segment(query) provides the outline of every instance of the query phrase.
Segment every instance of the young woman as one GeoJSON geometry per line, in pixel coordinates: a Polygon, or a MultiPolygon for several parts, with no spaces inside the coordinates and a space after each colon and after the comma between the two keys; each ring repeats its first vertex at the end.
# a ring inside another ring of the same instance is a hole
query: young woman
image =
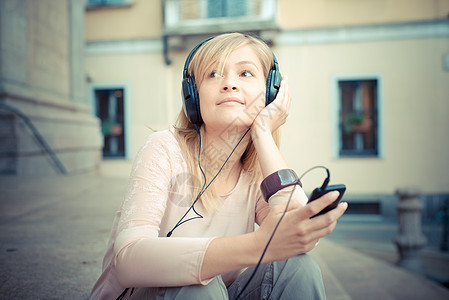
{"type": "MultiPolygon", "coordinates": [[[[324,299],[325,295],[320,270],[306,253],[318,243],[319,239],[332,231],[348,204],[342,203],[335,209],[321,216],[311,218],[337,198],[338,194],[330,193],[308,204],[306,195],[296,181],[294,172],[289,169],[278,148],[277,142],[278,129],[286,120],[291,100],[287,77],[283,79],[275,99],[267,105],[266,92],[274,84],[266,80],[273,70],[275,58],[267,45],[254,37],[233,33],[214,37],[199,45],[186,62],[185,83],[196,88],[199,104],[192,118],[188,103],[179,116],[175,127],[150,135],[139,152],[132,170],[128,192],[115,220],[107,252],[103,262],[103,272],[93,289],[90,299],[115,299],[121,295],[124,299],[234,299],[239,295],[240,299],[324,299]],[[287,210],[275,233],[259,267],[246,288],[241,292],[254,270],[287,205],[287,210]],[[255,222],[261,227],[254,230],[255,222]]],[[[185,101],[191,101],[191,93],[183,86],[185,101]]]]}

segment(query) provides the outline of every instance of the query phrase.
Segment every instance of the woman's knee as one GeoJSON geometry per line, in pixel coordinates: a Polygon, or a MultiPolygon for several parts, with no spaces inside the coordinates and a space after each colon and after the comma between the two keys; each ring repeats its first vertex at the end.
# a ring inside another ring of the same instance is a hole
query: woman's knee
{"type": "Polygon", "coordinates": [[[303,254],[278,263],[274,270],[274,278],[278,280],[279,286],[283,288],[285,291],[289,290],[292,294],[297,293],[306,296],[305,299],[325,299],[325,291],[321,271],[318,265],[309,255],[303,254]]]}
{"type": "Polygon", "coordinates": [[[143,288],[138,288],[129,299],[136,300],[146,300],[150,299],[165,300],[192,300],[203,299],[224,300],[228,299],[227,289],[221,277],[216,277],[207,285],[195,285],[175,287],[143,288]]]}
{"type": "Polygon", "coordinates": [[[209,299],[214,300],[227,300],[228,296],[226,287],[220,277],[215,277],[209,284],[205,285],[198,285],[186,286],[175,288],[167,288],[165,292],[165,297],[162,299],[185,300],[209,299]]]}
{"type": "Polygon", "coordinates": [[[321,271],[318,265],[310,256],[304,254],[302,255],[296,256],[284,261],[275,262],[273,272],[275,283],[273,287],[272,296],[273,299],[296,299],[299,295],[304,299],[326,299],[321,271]]]}
{"type": "Polygon", "coordinates": [[[278,262],[280,266],[277,266],[277,269],[280,270],[288,276],[298,276],[321,280],[322,279],[321,270],[318,264],[307,254],[295,256],[284,261],[278,262]]]}

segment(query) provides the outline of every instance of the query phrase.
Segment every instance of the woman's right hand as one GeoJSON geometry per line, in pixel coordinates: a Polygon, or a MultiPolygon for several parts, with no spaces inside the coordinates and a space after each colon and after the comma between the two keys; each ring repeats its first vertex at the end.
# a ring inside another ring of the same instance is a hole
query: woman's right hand
{"type": "Polygon", "coordinates": [[[279,91],[276,97],[270,104],[265,107],[261,109],[256,118],[255,118],[251,127],[251,135],[253,140],[259,138],[264,135],[270,135],[282,125],[286,122],[289,113],[291,101],[291,96],[289,92],[288,79],[286,75],[281,82],[279,91]]]}
{"type": "MultiPolygon", "coordinates": [[[[304,206],[302,205],[291,205],[280,223],[264,257],[263,263],[274,261],[284,260],[297,255],[305,253],[312,250],[321,238],[331,233],[335,227],[338,219],[342,216],[347,207],[347,203],[341,203],[334,209],[325,214],[312,218],[316,214],[336,200],[338,196],[338,192],[330,192],[304,206]]],[[[281,204],[273,207],[255,234],[256,243],[260,245],[261,249],[264,249],[272,233],[283,213],[285,208],[285,204],[281,204]]]]}

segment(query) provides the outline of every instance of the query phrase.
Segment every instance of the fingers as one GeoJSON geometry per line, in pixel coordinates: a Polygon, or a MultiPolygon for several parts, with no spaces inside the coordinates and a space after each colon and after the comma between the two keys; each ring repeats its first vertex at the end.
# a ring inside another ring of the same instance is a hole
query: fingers
{"type": "Polygon", "coordinates": [[[290,97],[288,81],[288,77],[286,75],[282,80],[281,82],[279,91],[275,101],[277,100],[278,104],[285,108],[288,108],[290,103],[290,97]]]}
{"type": "MultiPolygon", "coordinates": [[[[323,215],[310,219],[306,220],[298,221],[298,225],[296,235],[301,244],[304,245],[304,249],[312,250],[314,246],[315,247],[320,238],[324,237],[330,234],[336,227],[338,218],[343,214],[347,207],[347,203],[340,203],[336,208],[323,215]]],[[[307,210],[305,206],[303,210],[307,210]]]]}
{"type": "Polygon", "coordinates": [[[274,101],[265,108],[274,115],[278,121],[274,129],[276,129],[285,122],[289,112],[290,107],[291,97],[289,91],[288,78],[286,75],[282,80],[280,86],[279,91],[274,101]]]}
{"type": "Polygon", "coordinates": [[[336,225],[337,221],[343,214],[346,210],[348,206],[346,202],[341,203],[334,209],[322,215],[312,218],[314,216],[337,199],[339,195],[339,192],[335,191],[326,194],[319,198],[307,204],[306,206],[298,208],[292,213],[296,214],[297,222],[301,224],[302,230],[310,234],[309,238],[314,239],[318,239],[332,232],[336,225]]]}
{"type": "MultiPolygon", "coordinates": [[[[314,218],[310,218],[315,215],[338,198],[339,192],[330,192],[304,206],[300,204],[296,205],[292,202],[291,204],[297,207],[288,210],[278,229],[271,247],[271,255],[277,259],[281,256],[289,257],[295,255],[305,253],[311,250],[315,247],[321,238],[326,236],[332,232],[335,228],[338,220],[347,208],[347,203],[341,203],[334,209],[324,214],[314,218]]],[[[281,204],[273,207],[271,211],[260,227],[265,230],[259,234],[263,234],[265,240],[271,235],[285,209],[285,204],[281,204]]]]}
{"type": "Polygon", "coordinates": [[[291,104],[291,100],[292,98],[289,90],[288,79],[286,76],[286,84],[287,82],[286,91],[287,89],[286,94],[287,108],[289,109],[291,104]]]}
{"type": "Polygon", "coordinates": [[[289,90],[288,78],[289,77],[285,76],[282,83],[284,85],[283,102],[283,111],[287,113],[288,113],[290,106],[291,100],[291,96],[289,90]]]}
{"type": "Polygon", "coordinates": [[[339,196],[339,192],[337,191],[333,191],[328,193],[313,201],[308,203],[305,207],[305,209],[300,211],[298,217],[302,219],[307,219],[313,217],[329,205],[333,203],[338,197],[339,196]]]}
{"type": "Polygon", "coordinates": [[[312,222],[313,220],[317,228],[324,228],[328,226],[332,226],[332,230],[331,231],[326,234],[328,234],[332,231],[336,224],[338,219],[343,215],[349,205],[345,202],[342,202],[334,209],[324,214],[311,219],[312,222]]]}
{"type": "Polygon", "coordinates": [[[277,95],[273,102],[265,107],[263,107],[254,120],[252,125],[255,129],[253,137],[257,137],[258,135],[256,131],[269,132],[273,133],[277,129],[286,122],[290,106],[290,94],[288,88],[288,78],[285,76],[281,82],[279,90],[277,95]]]}
{"type": "MultiPolygon", "coordinates": [[[[277,259],[279,255],[288,257],[299,254],[305,253],[311,250],[315,247],[321,238],[331,233],[336,226],[338,218],[343,214],[347,207],[347,203],[341,203],[334,209],[325,214],[319,216],[315,218],[309,218],[337,199],[339,192],[334,193],[329,193],[310,203],[305,206],[300,204],[296,205],[293,201],[291,204],[297,207],[292,209],[289,208],[274,237],[274,244],[277,247],[271,246],[270,250],[271,255],[277,259]]],[[[264,241],[271,235],[285,209],[285,204],[281,204],[273,207],[267,217],[261,225],[259,234],[263,235],[264,241]]]]}
{"type": "Polygon", "coordinates": [[[286,98],[285,96],[288,94],[288,77],[286,76],[282,79],[279,92],[279,98],[281,102],[284,102],[286,98]]]}
{"type": "Polygon", "coordinates": [[[348,207],[348,203],[346,202],[341,202],[337,207],[337,208],[333,210],[335,215],[336,215],[337,219],[341,217],[344,213],[348,207]]]}
{"type": "Polygon", "coordinates": [[[283,107],[284,105],[288,105],[289,103],[290,96],[288,86],[288,77],[284,76],[280,84],[279,90],[273,102],[268,105],[268,107],[283,107]]]}

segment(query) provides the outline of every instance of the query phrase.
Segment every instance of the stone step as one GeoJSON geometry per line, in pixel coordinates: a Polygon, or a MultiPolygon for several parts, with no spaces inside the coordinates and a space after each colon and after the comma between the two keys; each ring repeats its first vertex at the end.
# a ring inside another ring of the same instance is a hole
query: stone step
{"type": "Polygon", "coordinates": [[[449,290],[434,282],[381,260],[376,259],[355,250],[335,244],[327,239],[322,239],[317,247],[309,253],[315,259],[322,269],[327,296],[329,300],[343,299],[362,299],[366,300],[373,299],[422,299],[445,300],[449,299],[449,290]]]}
{"type": "Polygon", "coordinates": [[[315,248],[315,249],[309,252],[310,256],[318,263],[321,269],[322,274],[326,292],[326,296],[328,300],[332,299],[335,300],[350,300],[351,298],[342,285],[336,276],[326,263],[322,256],[321,257],[320,251],[315,248]]]}

